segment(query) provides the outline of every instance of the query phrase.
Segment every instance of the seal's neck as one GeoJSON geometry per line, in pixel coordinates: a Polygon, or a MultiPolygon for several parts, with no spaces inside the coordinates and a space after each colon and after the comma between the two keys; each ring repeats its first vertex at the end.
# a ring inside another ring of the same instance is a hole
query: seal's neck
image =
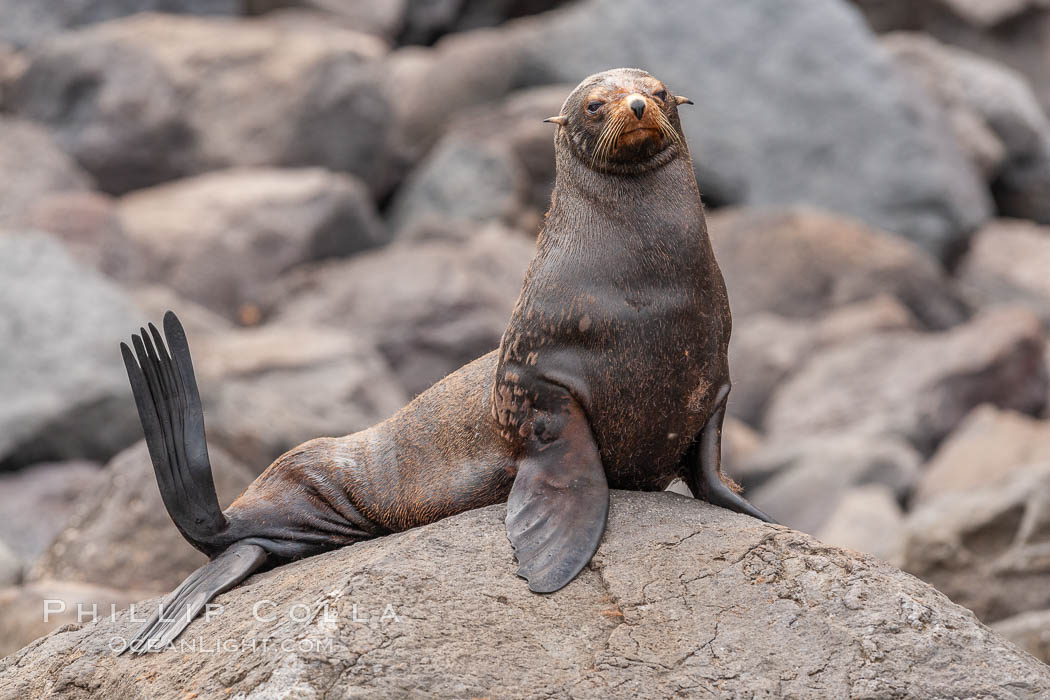
{"type": "Polygon", "coordinates": [[[560,144],[556,151],[557,170],[555,191],[544,229],[544,236],[607,245],[621,241],[629,248],[637,244],[658,245],[669,250],[686,248],[698,242],[706,243],[706,229],[701,201],[688,151],[683,142],[676,156],[658,167],[635,174],[619,174],[599,172],[588,167],[569,149],[560,144]]]}

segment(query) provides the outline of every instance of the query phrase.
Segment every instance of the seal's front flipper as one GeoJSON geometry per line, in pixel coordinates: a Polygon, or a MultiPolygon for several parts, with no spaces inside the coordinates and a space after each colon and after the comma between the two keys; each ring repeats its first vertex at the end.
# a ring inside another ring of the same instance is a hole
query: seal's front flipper
{"type": "Polygon", "coordinates": [[[551,410],[538,411],[508,501],[506,523],[507,533],[519,562],[518,575],[528,579],[530,591],[545,593],[556,591],[571,581],[590,560],[597,548],[605,527],[609,504],[608,485],[597,447],[585,416],[579,404],[567,394],[552,403],[557,406],[551,410]]]}
{"type": "Polygon", "coordinates": [[[687,483],[694,495],[720,507],[751,516],[763,521],[776,524],[774,520],[729,487],[723,479],[721,471],[721,438],[725,412],[730,386],[727,384],[722,387],[717,398],[718,407],[708,420],[700,434],[699,440],[689,457],[690,460],[687,483]]]}
{"type": "Polygon", "coordinates": [[[171,350],[170,357],[158,330],[151,324],[133,338],[134,352],[123,342],[121,349],[161,494],[169,514],[181,533],[195,547],[211,557],[222,550],[231,542],[222,536],[228,525],[217,500],[207,449],[203,413],[184,330],[175,315],[169,311],[164,318],[165,335],[171,350]]]}
{"type": "Polygon", "coordinates": [[[153,650],[161,650],[177,637],[204,608],[206,604],[244,579],[263,564],[268,555],[260,545],[239,541],[220,555],[191,574],[183,583],[164,599],[158,610],[138,631],[135,636],[120,653],[130,650],[137,655],[153,650]]]}

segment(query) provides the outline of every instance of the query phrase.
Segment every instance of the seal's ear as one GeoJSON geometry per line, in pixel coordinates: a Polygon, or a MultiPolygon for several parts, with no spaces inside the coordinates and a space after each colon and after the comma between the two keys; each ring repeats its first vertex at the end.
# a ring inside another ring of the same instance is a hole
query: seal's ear
{"type": "Polygon", "coordinates": [[[675,99],[677,105],[687,104],[692,105],[695,103],[689,98],[684,96],[677,96],[673,99],[675,99]]]}
{"type": "Polygon", "coordinates": [[[557,115],[559,116],[550,117],[543,120],[543,122],[548,123],[554,123],[560,126],[564,126],[567,121],[567,117],[561,115],[557,115]]]}

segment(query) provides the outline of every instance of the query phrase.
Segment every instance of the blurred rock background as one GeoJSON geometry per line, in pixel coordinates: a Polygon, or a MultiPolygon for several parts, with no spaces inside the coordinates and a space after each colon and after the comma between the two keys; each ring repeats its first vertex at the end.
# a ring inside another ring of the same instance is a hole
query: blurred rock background
{"type": "Polygon", "coordinates": [[[350,433],[379,421],[445,374],[497,345],[518,292],[553,181],[552,127],[543,123],[584,75],[622,65],[643,67],[697,103],[682,115],[734,313],[731,414],[726,431],[726,463],[754,501],[787,525],[883,558],[930,582],[1044,661],[1050,653],[1050,415],[1047,411],[1050,310],[1050,5],[1040,0],[666,0],[656,5],[638,0],[0,0],[0,587],[0,656],[74,617],[76,602],[120,605],[171,589],[203,559],[178,536],[161,505],[116,344],[172,307],[187,325],[202,390],[219,494],[226,504],[279,453],[309,437],[350,433]],[[43,623],[43,598],[68,600],[71,612],[43,623]]]}

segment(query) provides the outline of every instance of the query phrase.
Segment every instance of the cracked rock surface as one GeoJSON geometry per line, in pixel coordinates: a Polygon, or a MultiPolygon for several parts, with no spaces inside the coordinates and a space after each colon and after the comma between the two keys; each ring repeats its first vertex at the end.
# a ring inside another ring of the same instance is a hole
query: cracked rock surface
{"type": "Polygon", "coordinates": [[[83,626],[69,625],[0,661],[0,697],[199,697],[574,697],[589,698],[702,696],[727,697],[1035,697],[1050,692],[1050,669],[991,632],[970,613],[920,581],[870,557],[823,545],[802,533],[761,523],[675,494],[614,492],[608,530],[593,563],[567,588],[548,596],[533,595],[516,575],[503,527],[504,506],[477,510],[418,529],[356,545],[259,575],[218,599],[222,613],[193,623],[180,639],[187,645],[144,657],[114,656],[109,646],[135,629],[126,612],[83,626]]]}

